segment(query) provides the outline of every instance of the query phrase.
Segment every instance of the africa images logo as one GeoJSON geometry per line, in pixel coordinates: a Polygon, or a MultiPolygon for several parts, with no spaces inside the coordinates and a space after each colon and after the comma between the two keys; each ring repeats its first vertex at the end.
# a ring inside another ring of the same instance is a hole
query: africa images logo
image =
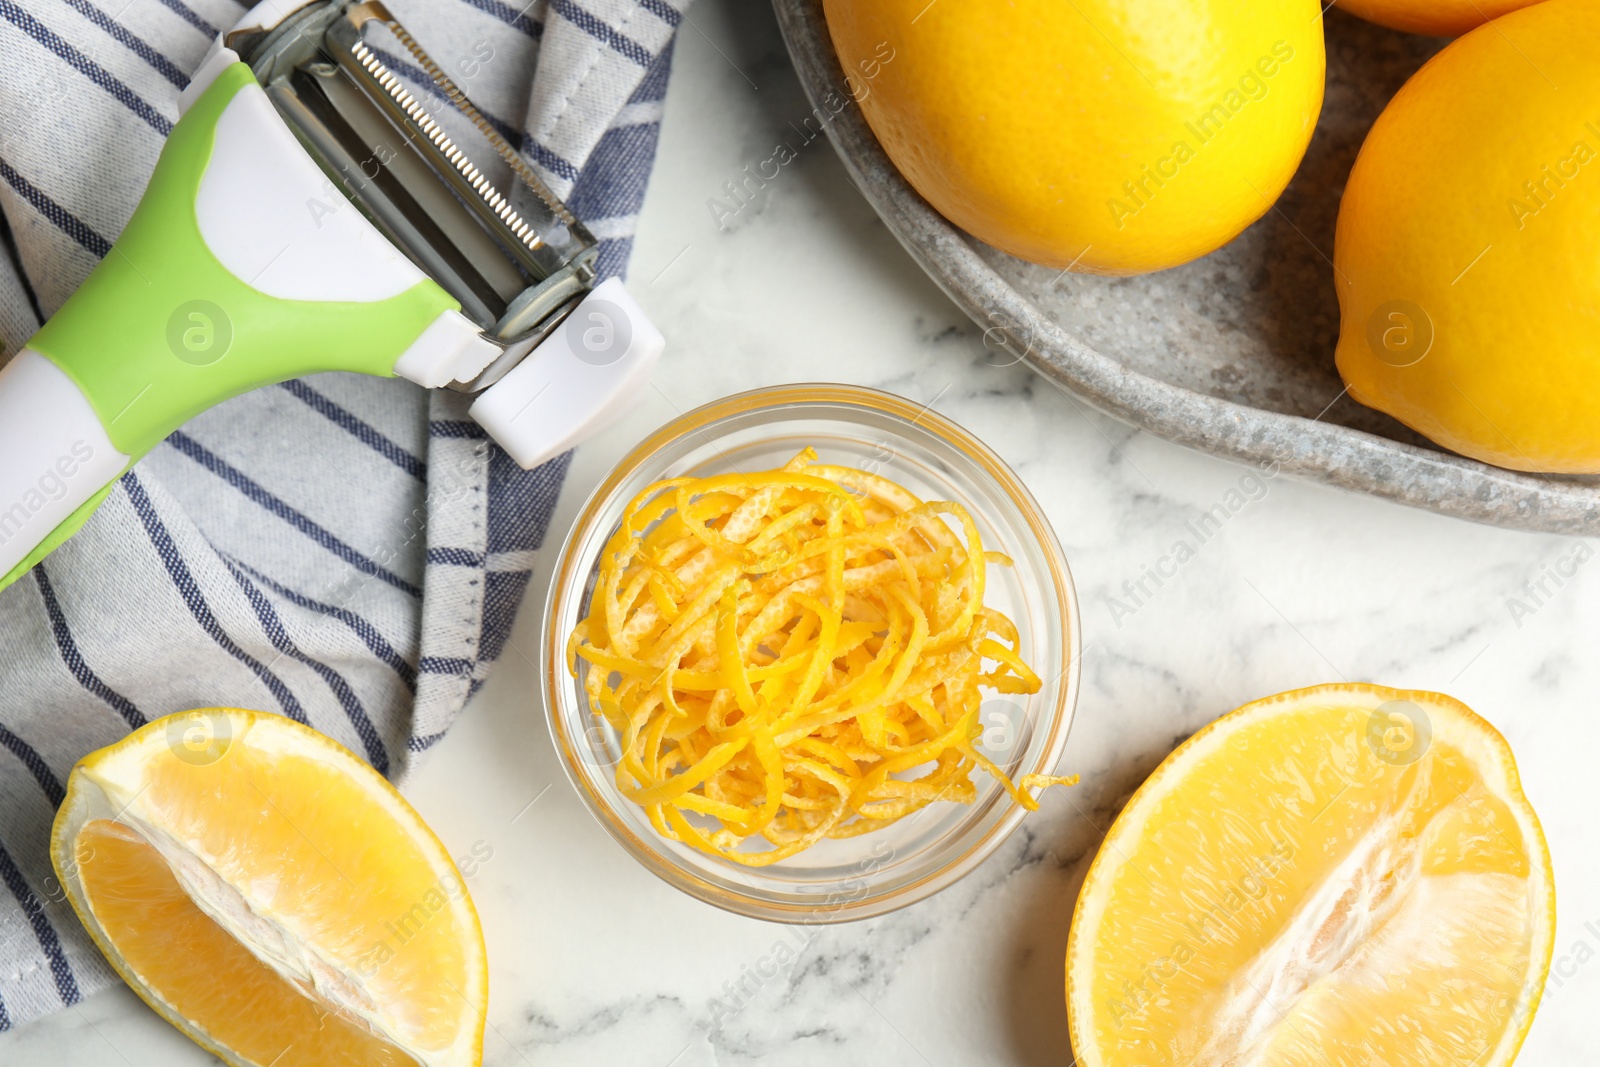
{"type": "Polygon", "coordinates": [[[1142,165],[1138,175],[1122,184],[1121,194],[1108,197],[1107,208],[1117,229],[1123,229],[1128,219],[1141,213],[1169,182],[1178,178],[1183,168],[1199,154],[1209,142],[1221,135],[1230,122],[1252,103],[1265,99],[1270,94],[1270,82],[1296,55],[1294,47],[1281,40],[1273,44],[1270,54],[1261,56],[1210,108],[1185,122],[1183,128],[1187,136],[1176,139],[1169,153],[1150,164],[1142,165]]]}

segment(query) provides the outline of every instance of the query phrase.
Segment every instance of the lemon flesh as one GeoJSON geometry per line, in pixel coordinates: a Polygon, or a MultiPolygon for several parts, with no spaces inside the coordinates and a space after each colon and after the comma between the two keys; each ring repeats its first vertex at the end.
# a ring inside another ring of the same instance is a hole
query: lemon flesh
{"type": "Polygon", "coordinates": [[[1287,184],[1306,149],[1321,107],[1325,62],[1321,9],[1316,0],[1242,4],[1227,0],[961,0],[824,0],[825,17],[846,78],[838,96],[853,95],[888,156],[915,189],[951,222],[1006,252],[1047,266],[1110,274],[1134,274],[1175,266],[1216,250],[1268,210],[1287,184]]]}
{"type": "Polygon", "coordinates": [[[72,905],[110,963],[144,1000],[198,1043],[236,1067],[351,1065],[453,1067],[479,1064],[488,983],[481,930],[463,881],[437,838],[385,780],[333,740],[280,716],[232,709],[209,709],[165,718],[82,760],[73,771],[53,835],[53,860],[72,905]]]}
{"type": "Polygon", "coordinates": [[[1246,706],[1204,729],[1165,761],[1117,819],[1090,870],[1073,922],[1067,962],[1068,1001],[1075,1051],[1085,1067],[1179,1064],[1292,1067],[1368,1067],[1376,1062],[1441,1067],[1498,1067],[1511,1062],[1529,1026],[1548,969],[1554,926],[1553,878],[1543,837],[1503,739],[1465,706],[1437,694],[1343,685],[1288,693],[1246,706]]]}
{"type": "Polygon", "coordinates": [[[1600,473],[1600,169],[1600,64],[1593,53],[1600,38],[1600,5],[1588,0],[1549,0],[1498,19],[1449,45],[1406,84],[1381,115],[1360,152],[1341,205],[1334,253],[1342,322],[1336,363],[1355,400],[1392,415],[1444,447],[1488,463],[1521,471],[1600,473]]]}
{"type": "Polygon", "coordinates": [[[242,1062],[289,1067],[365,1067],[369,1065],[415,1065],[417,1060],[354,1022],[334,1012],[268,966],[201,910],[180,884],[159,852],[129,827],[104,819],[93,819],[78,833],[75,850],[92,909],[127,970],[170,1008],[186,1018],[210,1020],[208,1037],[227,1046],[242,1062]]]}

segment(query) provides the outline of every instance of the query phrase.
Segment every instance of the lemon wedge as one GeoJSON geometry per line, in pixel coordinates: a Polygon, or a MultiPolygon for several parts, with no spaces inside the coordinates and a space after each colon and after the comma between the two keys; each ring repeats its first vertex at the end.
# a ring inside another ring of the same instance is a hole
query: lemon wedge
{"type": "Polygon", "coordinates": [[[78,762],[53,829],[53,862],[77,914],[109,961],[140,997],[197,1043],[234,1067],[351,1067],[401,1065],[452,1067],[480,1064],[487,991],[486,957],[479,922],[462,878],[436,836],[389,783],[335,741],[281,716],[234,709],[206,709],[163,718],[78,762]]]}
{"type": "Polygon", "coordinates": [[[1246,705],[1200,731],[1165,760],[1116,819],[1089,871],[1072,924],[1066,964],[1068,1008],[1077,1060],[1086,1067],[1154,1067],[1171,1064],[1295,1067],[1370,1067],[1375,1064],[1501,1067],[1512,1062],[1529,1028],[1550,963],[1555,917],[1551,860],[1537,819],[1521,788],[1511,751],[1499,733],[1463,705],[1441,694],[1344,684],[1290,692],[1246,705]]]}

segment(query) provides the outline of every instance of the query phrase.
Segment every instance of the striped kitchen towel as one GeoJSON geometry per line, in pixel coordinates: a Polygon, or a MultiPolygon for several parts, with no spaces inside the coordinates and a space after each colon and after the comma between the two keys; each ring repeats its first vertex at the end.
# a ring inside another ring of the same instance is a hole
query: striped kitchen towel
{"type": "MultiPolygon", "coordinates": [[[[444,733],[501,654],[566,472],[566,456],[531,472],[519,469],[467,419],[460,394],[425,392],[404,382],[330,373],[262,390],[201,415],[136,466],[79,534],[0,596],[0,1030],[75,1002],[114,979],[67,906],[48,861],[49,828],[70,768],[79,757],[168,712],[219,703],[275,711],[323,730],[395,778],[444,733]]],[[[213,39],[247,10],[234,0],[0,0],[0,362],[19,349],[86,276],[127,221],[177,114],[177,95],[213,39]]],[[[600,237],[602,275],[622,272],[655,151],[672,38],[686,0],[388,0],[401,20],[600,237]]],[[[395,55],[392,65],[440,115],[449,107],[419,68],[395,55]]],[[[475,143],[461,117],[442,115],[465,146],[475,143]]]]}

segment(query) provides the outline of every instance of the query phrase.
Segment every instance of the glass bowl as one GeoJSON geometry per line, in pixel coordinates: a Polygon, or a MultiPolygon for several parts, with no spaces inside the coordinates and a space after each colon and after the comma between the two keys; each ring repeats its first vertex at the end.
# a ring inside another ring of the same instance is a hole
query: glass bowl
{"type": "Polygon", "coordinates": [[[651,826],[643,808],[622,796],[613,778],[620,755],[614,731],[589,709],[580,682],[567,670],[567,639],[587,608],[602,551],[632,497],[660,479],[777,468],[809,444],[823,461],[876,471],[925,499],[963,503],[978,526],[985,547],[1011,556],[1014,567],[990,566],[984,603],[1008,614],[1019,628],[1021,654],[1044,681],[1038,694],[985,697],[980,750],[1013,776],[1054,773],[1065,746],[1079,686],[1080,614],[1069,570],[1053,531],[1028,491],[996,455],[968,432],[931,410],[891,394],[842,384],[806,384],[763,389],[728,397],[687,413],[656,431],[622,460],[586,502],[559,557],[546,606],[542,661],[551,733],[567,774],[588,808],[611,835],[650,871],[687,893],[734,913],[786,923],[830,923],[880,915],[925,898],[964,877],[996,849],[1028,814],[982,769],[974,769],[975,803],[937,802],[897,822],[852,838],[825,841],[765,868],[749,868],[662,837],[651,826]]]}

